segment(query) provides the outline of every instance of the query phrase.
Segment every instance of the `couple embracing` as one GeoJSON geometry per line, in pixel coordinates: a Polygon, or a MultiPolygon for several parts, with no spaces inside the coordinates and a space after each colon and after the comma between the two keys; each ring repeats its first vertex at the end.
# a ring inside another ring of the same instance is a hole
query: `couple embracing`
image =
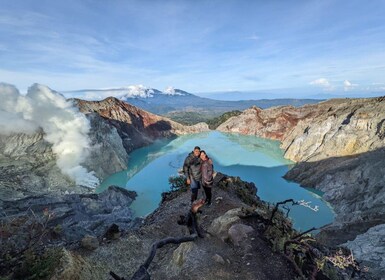
{"type": "Polygon", "coordinates": [[[192,152],[187,156],[184,162],[183,169],[184,174],[187,179],[187,183],[190,187],[192,193],[191,196],[191,202],[195,201],[198,197],[198,189],[202,186],[204,190],[206,198],[206,204],[211,205],[213,180],[213,164],[211,159],[207,155],[205,151],[200,149],[197,145],[192,152]]]}

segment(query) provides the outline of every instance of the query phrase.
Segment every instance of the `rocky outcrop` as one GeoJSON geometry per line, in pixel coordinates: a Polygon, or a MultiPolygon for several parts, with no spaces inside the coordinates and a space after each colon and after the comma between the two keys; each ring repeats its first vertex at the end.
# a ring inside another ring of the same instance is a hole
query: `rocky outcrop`
{"type": "MultiPolygon", "coordinates": [[[[359,233],[363,233],[371,226],[385,221],[385,209],[384,205],[385,193],[384,179],[385,171],[385,161],[378,159],[385,158],[385,148],[357,155],[344,157],[332,158],[314,162],[300,162],[289,171],[285,176],[285,178],[301,182],[302,185],[316,188],[324,192],[323,198],[333,205],[334,210],[337,214],[335,224],[341,226],[356,223],[360,224],[359,233]]],[[[337,236],[332,234],[329,241],[335,240],[342,243],[352,239],[354,235],[343,234],[340,241],[336,240],[337,236]]]]}
{"type": "Polygon", "coordinates": [[[282,139],[282,147],[285,151],[285,157],[294,161],[315,161],[327,158],[353,155],[375,150],[385,146],[385,98],[373,98],[369,99],[348,99],[343,102],[340,99],[335,105],[333,100],[321,104],[319,108],[323,108],[316,116],[302,120],[282,139]],[[329,107],[326,112],[325,107],[329,107]]]}
{"type": "MultiPolygon", "coordinates": [[[[297,108],[286,106],[262,110],[256,107],[247,110],[241,115],[222,124],[218,129],[222,131],[249,134],[281,141],[281,147],[285,152],[285,157],[294,161],[298,162],[284,177],[289,180],[293,180],[304,186],[312,187],[324,191],[323,198],[331,203],[337,215],[334,223],[321,231],[319,238],[331,245],[337,245],[352,240],[359,234],[363,234],[371,227],[385,223],[385,186],[384,182],[385,174],[385,164],[383,160],[385,153],[385,97],[364,99],[337,99],[297,108]]],[[[360,255],[361,260],[365,260],[365,255],[360,255]]]]}
{"type": "Polygon", "coordinates": [[[89,135],[91,147],[89,154],[84,163],[84,166],[95,172],[97,177],[101,180],[112,174],[127,168],[128,156],[118,132],[116,128],[106,123],[102,117],[95,113],[87,115],[91,125],[91,127],[89,135]]]}
{"type": "Polygon", "coordinates": [[[294,127],[295,127],[300,120],[311,118],[315,113],[313,109],[316,105],[307,105],[298,108],[291,106],[287,106],[275,107],[264,110],[254,106],[246,110],[239,116],[232,117],[217,127],[217,130],[224,132],[236,133],[248,135],[254,135],[260,137],[278,140],[283,140],[288,132],[294,127]]]}
{"type": "Polygon", "coordinates": [[[109,97],[101,101],[87,101],[75,99],[75,102],[81,111],[87,115],[91,113],[96,113],[102,117],[108,124],[116,128],[122,141],[124,147],[128,153],[137,148],[150,144],[157,139],[161,138],[172,137],[178,135],[208,131],[208,125],[203,123],[192,126],[184,126],[169,119],[145,111],[113,97],[109,97]]]}
{"type": "MultiPolygon", "coordinates": [[[[64,193],[73,187],[74,183],[67,177],[62,174],[56,163],[56,157],[52,150],[52,145],[45,141],[43,132],[39,131],[32,135],[26,134],[13,134],[8,136],[0,135],[0,196],[1,200],[13,200],[38,193],[43,193],[53,191],[57,193],[64,193]]],[[[85,191],[80,188],[78,189],[72,188],[74,192],[77,191],[85,191]]]]}
{"type": "MultiPolygon", "coordinates": [[[[23,235],[14,235],[18,231],[28,231],[28,227],[34,222],[43,223],[47,223],[47,227],[54,229],[58,227],[61,228],[50,233],[53,240],[60,240],[65,243],[78,242],[88,235],[99,237],[103,235],[112,224],[118,225],[121,230],[129,229],[136,222],[133,218],[132,211],[128,208],[136,197],[136,193],[120,188],[111,186],[105,191],[99,194],[76,194],[58,195],[54,196],[50,195],[37,195],[13,201],[4,201],[0,211],[1,216],[0,220],[5,224],[11,220],[22,220],[26,219],[26,223],[18,225],[17,228],[9,227],[10,235],[15,237],[23,239],[23,235]]],[[[23,240],[17,241],[14,242],[23,242],[23,240]]]]}
{"type": "Polygon", "coordinates": [[[352,155],[374,150],[384,146],[385,130],[385,98],[372,98],[368,99],[339,99],[331,100],[312,105],[307,105],[297,108],[290,106],[275,107],[263,110],[255,107],[246,110],[239,116],[231,118],[216,129],[220,131],[252,135],[282,141],[281,147],[285,150],[285,157],[294,161],[314,161],[330,157],[352,155]]]}
{"type": "Polygon", "coordinates": [[[92,279],[102,279],[106,277],[97,276],[83,258],[76,254],[66,251],[71,248],[78,248],[82,245],[82,250],[88,251],[97,250],[99,244],[113,239],[116,232],[120,233],[130,229],[134,229],[140,225],[141,220],[133,217],[132,211],[129,207],[135,198],[137,193],[117,187],[111,187],[99,194],[68,194],[62,195],[56,194],[36,195],[13,201],[3,201],[0,211],[0,275],[8,279],[14,279],[16,274],[18,279],[26,279],[33,275],[46,275],[53,268],[57,268],[52,279],[90,279],[89,275],[93,275],[92,279]],[[60,258],[60,264],[58,264],[58,258],[60,258]]]}
{"type": "Polygon", "coordinates": [[[383,269],[381,269],[385,267],[385,234],[384,236],[385,228],[385,224],[384,224],[373,227],[366,232],[357,236],[353,241],[350,241],[343,245],[351,250],[356,258],[364,261],[363,265],[369,266],[373,273],[383,277],[383,269]]]}

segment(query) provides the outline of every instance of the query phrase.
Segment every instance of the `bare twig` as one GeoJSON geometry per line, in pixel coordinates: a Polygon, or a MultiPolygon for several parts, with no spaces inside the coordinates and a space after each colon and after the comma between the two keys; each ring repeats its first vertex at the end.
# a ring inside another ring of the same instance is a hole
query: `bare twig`
{"type": "Polygon", "coordinates": [[[293,204],[291,205],[298,205],[298,203],[292,199],[288,199],[280,202],[277,202],[272,212],[270,219],[271,224],[273,223],[273,219],[276,213],[277,212],[280,205],[283,205],[290,202],[293,204]]]}
{"type": "Polygon", "coordinates": [[[312,227],[312,228],[306,231],[299,234],[292,238],[292,240],[293,240],[297,239],[310,232],[316,230],[320,229],[318,228],[312,227]]]}

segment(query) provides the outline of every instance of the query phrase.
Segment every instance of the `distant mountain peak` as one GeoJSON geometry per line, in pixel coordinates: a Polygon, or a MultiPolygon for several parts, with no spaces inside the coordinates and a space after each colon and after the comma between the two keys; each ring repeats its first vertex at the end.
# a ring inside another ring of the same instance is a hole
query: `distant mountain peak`
{"type": "Polygon", "coordinates": [[[120,95],[117,97],[123,100],[125,100],[135,98],[152,98],[156,96],[162,96],[160,95],[171,96],[180,96],[191,95],[189,93],[179,89],[177,89],[171,86],[167,87],[164,91],[160,91],[156,89],[147,87],[143,85],[130,85],[132,86],[123,87],[119,89],[121,91],[125,93],[120,95]]]}
{"type": "Polygon", "coordinates": [[[177,96],[192,96],[192,94],[182,90],[169,86],[163,91],[140,84],[136,85],[131,85],[119,87],[106,88],[100,89],[87,89],[72,91],[67,91],[67,97],[80,98],[88,100],[101,100],[109,96],[113,96],[119,99],[126,101],[134,99],[141,99],[139,100],[150,99],[156,97],[160,98],[164,97],[177,96]]]}

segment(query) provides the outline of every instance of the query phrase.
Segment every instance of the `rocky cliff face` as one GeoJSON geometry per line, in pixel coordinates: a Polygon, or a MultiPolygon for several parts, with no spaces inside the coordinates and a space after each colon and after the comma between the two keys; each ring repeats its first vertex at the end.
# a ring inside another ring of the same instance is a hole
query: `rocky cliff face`
{"type": "Polygon", "coordinates": [[[101,116],[106,123],[116,128],[122,141],[123,145],[127,152],[130,152],[134,149],[147,145],[160,138],[171,137],[184,134],[201,132],[209,130],[208,125],[203,123],[192,126],[184,126],[169,119],[164,117],[158,116],[140,109],[127,103],[112,97],[110,97],[101,101],[87,101],[75,99],[75,101],[81,112],[86,113],[84,114],[96,113],[101,116]]]}
{"type": "Polygon", "coordinates": [[[62,174],[56,163],[56,158],[51,148],[51,145],[43,139],[44,133],[40,131],[32,135],[24,134],[15,134],[8,136],[0,135],[0,186],[1,200],[13,200],[37,193],[47,192],[51,189],[55,189],[58,192],[63,192],[69,188],[67,187],[75,185],[71,180],[62,174]]]}
{"type": "Polygon", "coordinates": [[[312,105],[308,105],[297,108],[289,106],[276,107],[264,110],[255,107],[245,110],[242,115],[231,118],[216,129],[220,131],[251,135],[278,140],[282,142],[281,146],[285,151],[285,157],[294,161],[314,161],[331,157],[352,155],[374,150],[385,146],[385,98],[371,98],[369,99],[339,99],[331,100],[312,105]]]}
{"type": "Polygon", "coordinates": [[[374,98],[370,99],[348,99],[344,101],[340,100],[334,104],[333,100],[320,104],[320,111],[317,107],[313,108],[319,112],[313,117],[299,121],[297,125],[285,135],[282,141],[282,148],[285,149],[285,156],[290,159],[296,161],[316,161],[322,159],[333,157],[349,156],[375,150],[385,146],[385,98],[374,98]]]}
{"type": "Polygon", "coordinates": [[[224,132],[238,133],[243,134],[278,140],[283,140],[285,136],[292,128],[296,126],[299,121],[310,118],[315,115],[312,104],[298,108],[290,106],[275,107],[264,110],[255,106],[246,110],[239,116],[233,117],[218,126],[217,130],[224,132]]]}
{"type": "Polygon", "coordinates": [[[128,154],[123,145],[122,141],[116,128],[106,123],[102,117],[96,113],[92,113],[87,115],[91,125],[91,129],[89,135],[91,142],[91,147],[90,152],[84,164],[89,170],[93,170],[98,178],[102,179],[109,175],[127,168],[128,154]]]}
{"type": "MultiPolygon", "coordinates": [[[[287,158],[299,162],[285,175],[286,179],[293,180],[305,186],[313,187],[324,192],[323,198],[331,203],[337,215],[335,223],[321,231],[320,237],[323,241],[333,245],[340,244],[353,239],[359,234],[364,234],[371,227],[385,223],[385,166],[384,162],[385,132],[385,97],[365,99],[345,99],[331,100],[314,105],[310,105],[296,108],[286,106],[262,110],[256,107],[247,110],[240,116],[229,120],[221,125],[218,130],[252,135],[279,140],[287,158]]],[[[367,254],[361,254],[362,258],[369,258],[367,254]]],[[[381,264],[377,262],[373,262],[374,267],[381,264]]]]}

